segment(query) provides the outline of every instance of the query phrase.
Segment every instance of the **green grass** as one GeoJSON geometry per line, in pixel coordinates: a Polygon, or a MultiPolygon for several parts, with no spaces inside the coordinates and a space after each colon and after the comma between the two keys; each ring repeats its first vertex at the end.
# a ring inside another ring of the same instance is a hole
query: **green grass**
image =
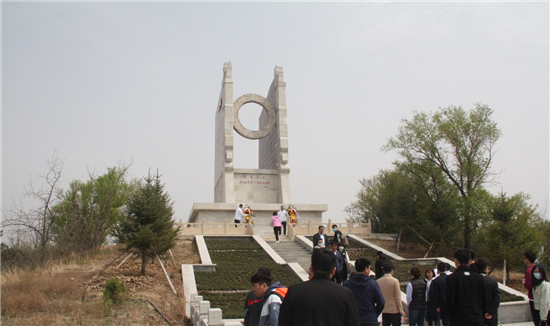
{"type": "Polygon", "coordinates": [[[210,252],[212,262],[216,264],[216,272],[196,272],[195,277],[199,294],[206,300],[211,301],[211,307],[218,307],[222,309],[224,318],[243,318],[244,303],[248,292],[251,288],[250,277],[261,267],[269,267],[272,271],[273,282],[280,281],[282,285],[288,286],[301,281],[293,275],[291,271],[274,262],[252,238],[232,238],[228,239],[218,238],[206,238],[205,242],[210,252]],[[216,293],[212,291],[247,291],[239,293],[216,293]]]}
{"type": "Polygon", "coordinates": [[[524,301],[525,299],[523,297],[508,293],[501,290],[500,292],[501,298],[500,302],[505,302],[520,301],[524,301]]]}

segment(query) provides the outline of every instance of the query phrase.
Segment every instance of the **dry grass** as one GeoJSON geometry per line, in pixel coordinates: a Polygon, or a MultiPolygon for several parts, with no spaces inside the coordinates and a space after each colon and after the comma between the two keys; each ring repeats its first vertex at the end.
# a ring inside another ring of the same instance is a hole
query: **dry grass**
{"type": "Polygon", "coordinates": [[[166,322],[158,315],[147,301],[148,299],[160,310],[173,325],[183,325],[185,312],[184,306],[183,285],[181,279],[181,264],[198,262],[198,256],[190,240],[180,240],[172,251],[175,263],[168,259],[165,266],[178,295],[172,292],[158,262],[147,265],[147,276],[140,276],[140,260],[129,259],[118,269],[113,269],[122,259],[115,263],[88,286],[84,284],[107,263],[119,254],[115,247],[107,247],[96,254],[85,257],[69,257],[60,262],[30,271],[15,270],[2,272],[1,279],[2,325],[9,325],[144,325],[162,325],[166,322]],[[109,309],[103,304],[102,292],[106,279],[115,278],[125,282],[130,291],[129,295],[130,299],[109,309]]]}

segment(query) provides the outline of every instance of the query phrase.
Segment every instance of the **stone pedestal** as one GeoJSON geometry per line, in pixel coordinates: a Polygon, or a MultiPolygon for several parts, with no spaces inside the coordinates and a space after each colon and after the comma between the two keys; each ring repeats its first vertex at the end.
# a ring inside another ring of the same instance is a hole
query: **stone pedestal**
{"type": "MultiPolygon", "coordinates": [[[[226,221],[233,224],[237,204],[219,203],[195,203],[189,217],[189,223],[200,223],[204,221],[211,223],[225,223],[226,221]]],[[[272,213],[280,210],[280,204],[263,203],[263,204],[257,203],[249,206],[254,210],[254,234],[273,234],[273,231],[269,224],[270,224],[272,213]]],[[[295,204],[298,211],[300,223],[306,223],[310,221],[319,225],[322,221],[322,213],[327,211],[327,205],[319,205],[295,204]]]]}

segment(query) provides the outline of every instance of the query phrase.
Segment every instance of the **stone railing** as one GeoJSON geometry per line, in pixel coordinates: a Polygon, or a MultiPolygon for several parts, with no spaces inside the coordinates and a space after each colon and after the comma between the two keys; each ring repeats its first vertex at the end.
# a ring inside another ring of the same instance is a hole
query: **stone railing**
{"type": "Polygon", "coordinates": [[[328,235],[329,237],[334,235],[334,232],[332,230],[332,225],[336,224],[341,232],[345,235],[349,234],[353,234],[361,236],[371,234],[371,223],[340,222],[333,222],[329,219],[327,223],[314,223],[310,221],[307,223],[288,224],[289,235],[292,240],[297,235],[312,235],[318,232],[318,229],[321,225],[325,227],[324,233],[328,235]]]}
{"type": "MultiPolygon", "coordinates": [[[[246,223],[229,223],[226,219],[225,223],[211,223],[207,222],[197,223],[177,223],[180,227],[180,235],[184,236],[205,235],[254,235],[254,226],[246,223]]],[[[354,234],[360,236],[371,234],[371,223],[341,222],[333,222],[329,219],[327,223],[316,223],[312,222],[291,224],[287,225],[289,237],[293,240],[295,235],[312,235],[318,232],[318,227],[322,224],[325,228],[325,234],[331,237],[334,233],[331,227],[333,224],[337,224],[340,231],[344,234],[354,234]]]]}
{"type": "Polygon", "coordinates": [[[203,301],[203,297],[196,294],[191,294],[190,301],[190,315],[191,325],[196,326],[223,326],[224,324],[222,320],[222,310],[219,308],[210,308],[210,301],[203,301]]]}
{"type": "Polygon", "coordinates": [[[252,226],[246,223],[228,223],[227,221],[224,223],[211,223],[207,222],[197,223],[179,223],[180,229],[180,235],[186,236],[201,235],[253,235],[254,231],[252,226]]]}

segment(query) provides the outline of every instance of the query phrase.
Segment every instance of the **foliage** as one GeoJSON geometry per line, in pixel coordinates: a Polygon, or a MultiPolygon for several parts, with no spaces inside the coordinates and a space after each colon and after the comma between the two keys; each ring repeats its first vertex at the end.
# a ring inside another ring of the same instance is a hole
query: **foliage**
{"type": "Polygon", "coordinates": [[[404,160],[412,168],[427,166],[432,166],[440,170],[452,184],[464,202],[459,216],[463,225],[464,246],[470,248],[472,235],[478,225],[470,197],[487,182],[491,175],[490,169],[495,150],[494,146],[501,134],[500,130],[492,119],[492,109],[485,105],[477,103],[473,109],[466,111],[460,107],[451,106],[446,108],[441,108],[435,113],[416,112],[412,120],[403,119],[397,135],[389,139],[383,150],[388,151],[396,149],[404,160]]]}
{"type": "Polygon", "coordinates": [[[509,273],[511,269],[519,269],[524,267],[522,258],[525,251],[529,251],[538,252],[541,247],[543,238],[540,226],[541,220],[536,206],[529,205],[527,201],[529,197],[523,193],[519,193],[510,197],[502,193],[492,199],[491,206],[491,217],[481,229],[477,237],[476,246],[477,250],[487,261],[496,266],[500,266],[505,259],[506,262],[508,278],[510,277],[509,273]]]}
{"type": "Polygon", "coordinates": [[[175,221],[172,219],[173,215],[173,203],[169,195],[164,189],[164,184],[161,183],[160,176],[158,173],[154,176],[150,175],[144,178],[144,183],[139,185],[135,192],[130,196],[126,204],[126,214],[122,220],[115,226],[113,233],[117,242],[127,247],[134,248],[140,251],[142,260],[141,274],[145,276],[146,268],[146,259],[164,253],[175,246],[180,227],[175,227],[175,221]]]}
{"type": "Polygon", "coordinates": [[[108,234],[112,232],[112,228],[123,216],[123,206],[132,187],[125,180],[128,167],[120,168],[109,168],[107,173],[98,177],[90,176],[90,180],[84,182],[77,180],[72,181],[68,190],[61,194],[62,201],[53,208],[54,221],[52,230],[54,242],[65,252],[82,252],[94,249],[96,250],[105,243],[108,234]]]}
{"type": "Polygon", "coordinates": [[[121,282],[116,279],[111,279],[105,282],[105,288],[103,292],[103,299],[106,306],[110,307],[121,302],[125,300],[127,293],[127,289],[125,283],[121,282]]]}
{"type": "Polygon", "coordinates": [[[408,163],[396,165],[393,170],[381,170],[377,175],[370,179],[361,180],[362,188],[358,193],[356,201],[345,208],[346,212],[356,221],[372,220],[374,232],[388,232],[401,234],[404,240],[420,242],[422,239],[424,246],[431,247],[433,254],[441,244],[452,244],[456,242],[458,230],[457,219],[457,194],[441,171],[427,164],[408,163]]]}

